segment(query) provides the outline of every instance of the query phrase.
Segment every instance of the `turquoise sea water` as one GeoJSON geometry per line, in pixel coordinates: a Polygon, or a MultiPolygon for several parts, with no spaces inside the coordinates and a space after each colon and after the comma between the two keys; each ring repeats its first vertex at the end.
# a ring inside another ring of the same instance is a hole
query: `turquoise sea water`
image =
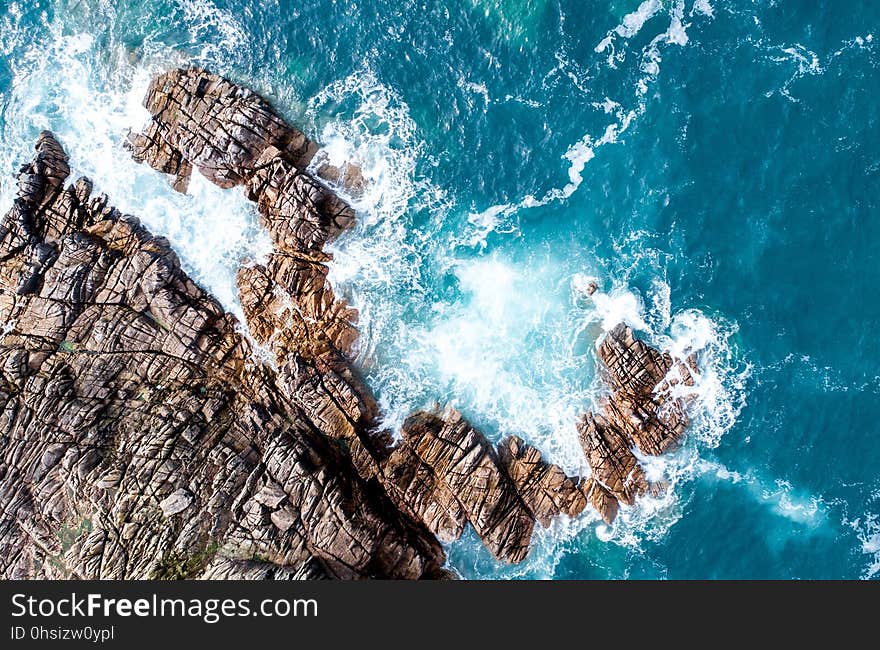
{"type": "Polygon", "coordinates": [[[325,145],[331,158],[360,163],[371,185],[356,202],[360,223],[334,244],[333,282],[361,311],[360,363],[393,428],[413,408],[451,400],[493,440],[517,432],[570,471],[584,470],[573,423],[597,398],[594,343],[604,330],[624,318],[650,340],[679,354],[698,353],[701,369],[687,442],[676,454],[648,462],[650,473],[671,481],[669,494],[624,510],[612,528],[589,513],[541,532],[529,560],[516,567],[496,563],[471,532],[448,547],[450,566],[466,577],[644,578],[869,578],[880,574],[880,295],[880,220],[880,4],[873,1],[621,0],[275,1],[239,0],[15,0],[0,7],[0,197],[6,207],[14,197],[13,171],[26,160],[40,128],[58,132],[77,172],[89,175],[120,206],[172,240],[191,274],[237,311],[233,275],[239,260],[265,253],[269,244],[245,198],[195,179],[189,196],[177,196],[162,177],[129,161],[119,143],[146,118],[138,103],[152,73],[170,65],[200,64],[254,88],[325,145]],[[602,291],[593,302],[583,291],[591,277],[602,291]]]}

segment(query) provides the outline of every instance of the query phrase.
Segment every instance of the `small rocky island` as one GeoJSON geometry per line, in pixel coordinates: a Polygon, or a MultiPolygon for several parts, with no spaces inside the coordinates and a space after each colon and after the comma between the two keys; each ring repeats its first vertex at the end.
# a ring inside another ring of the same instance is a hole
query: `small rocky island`
{"type": "Polygon", "coordinates": [[[235,318],[184,273],[170,242],[147,231],[134,216],[122,214],[84,178],[72,180],[64,148],[50,132],[40,134],[34,159],[18,173],[18,197],[0,226],[0,525],[0,574],[5,578],[209,578],[264,579],[448,578],[442,543],[457,539],[469,523],[497,559],[517,563],[526,558],[536,524],[547,527],[557,515],[578,516],[589,504],[609,523],[640,495],[665,489],[648,481],[635,454],[659,455],[673,448],[688,426],[683,400],[671,396],[670,383],[692,383],[693,361],[679,362],[635,338],[631,328],[619,324],[598,344],[598,359],[609,390],[597,413],[586,413],[577,426],[592,476],[571,478],[517,436],[493,445],[452,408],[410,414],[397,441],[382,426],[377,402],[352,363],[357,313],[329,286],[324,245],[354,223],[355,211],[326,184],[345,176],[347,169],[307,170],[318,147],[255,93],[201,69],[178,69],[154,78],[144,102],[153,119],[126,143],[134,158],[169,176],[175,188],[184,192],[194,170],[223,188],[244,187],[275,247],[265,263],[240,268],[237,282],[249,337],[242,334],[235,318]],[[263,363],[254,352],[255,344],[272,352],[274,364],[263,363]]]}

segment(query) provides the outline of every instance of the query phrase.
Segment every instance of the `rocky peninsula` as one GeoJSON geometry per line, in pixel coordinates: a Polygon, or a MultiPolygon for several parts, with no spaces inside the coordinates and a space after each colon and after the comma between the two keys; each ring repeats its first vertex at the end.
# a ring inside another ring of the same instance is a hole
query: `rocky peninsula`
{"type": "Polygon", "coordinates": [[[451,407],[410,414],[396,440],[382,426],[378,404],[353,363],[357,314],[329,285],[325,244],[355,223],[355,211],[329,187],[354,175],[351,169],[309,168],[318,145],[286,122],[257,94],[201,69],[177,69],[155,77],[144,100],[151,122],[126,141],[134,159],[168,175],[175,189],[184,192],[194,171],[223,188],[241,187],[255,206],[275,248],[264,263],[241,267],[236,281],[249,335],[242,335],[235,318],[184,273],[170,242],[147,231],[134,216],[122,214],[84,178],[72,180],[63,146],[47,131],[38,138],[35,158],[18,173],[18,197],[0,226],[0,482],[0,574],[6,578],[212,578],[267,579],[447,578],[443,543],[457,539],[469,523],[498,560],[518,563],[527,557],[534,530],[561,515],[575,517],[590,505],[612,523],[620,505],[665,488],[648,482],[636,454],[659,455],[672,449],[688,427],[685,405],[670,389],[677,383],[693,384],[694,361],[679,361],[639,340],[623,323],[604,335],[596,351],[608,392],[597,413],[588,413],[576,424],[591,476],[570,477],[517,436],[494,445],[451,407]],[[275,362],[267,365],[254,354],[256,345],[271,352],[275,362]]]}

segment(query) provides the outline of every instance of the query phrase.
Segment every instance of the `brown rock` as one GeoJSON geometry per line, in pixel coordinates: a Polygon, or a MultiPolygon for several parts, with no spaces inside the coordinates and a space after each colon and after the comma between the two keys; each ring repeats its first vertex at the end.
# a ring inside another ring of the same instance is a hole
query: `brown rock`
{"type": "Polygon", "coordinates": [[[513,482],[522,499],[535,519],[547,528],[553,519],[561,513],[574,517],[581,513],[586,506],[585,496],[578,485],[580,479],[568,477],[559,467],[545,462],[537,449],[525,443],[518,436],[513,436],[501,442],[498,447],[499,458],[502,466],[513,482]]]}
{"type": "Polygon", "coordinates": [[[313,166],[317,175],[335,187],[344,191],[348,196],[357,198],[363,195],[367,185],[366,179],[363,175],[361,167],[350,162],[346,162],[339,166],[330,163],[323,151],[319,151],[316,155],[313,166]]]}
{"type": "MultiPolygon", "coordinates": [[[[220,186],[244,185],[276,247],[266,264],[242,268],[238,277],[242,305],[249,328],[257,341],[274,351],[282,393],[295,404],[318,431],[341,444],[363,479],[378,480],[400,510],[444,540],[456,539],[469,521],[496,555],[515,562],[525,557],[534,519],[546,526],[561,511],[574,517],[590,501],[608,522],[616,516],[618,499],[629,506],[639,494],[660,488],[649,486],[631,448],[658,455],[674,447],[688,424],[683,401],[670,396],[672,359],[635,338],[631,329],[620,324],[599,345],[598,357],[611,392],[601,404],[602,416],[587,415],[578,426],[593,478],[583,489],[556,467],[543,462],[538,452],[514,437],[495,450],[454,411],[440,416],[420,413],[409,419],[402,444],[393,449],[386,433],[377,431],[378,406],[348,358],[356,337],[356,312],[335,297],[326,279],[324,244],[353,223],[352,209],[304,169],[314,148],[299,131],[288,126],[257,96],[203,70],[176,70],[156,78],[144,103],[153,117],[143,136],[134,136],[133,155],[183,182],[191,164],[220,186]],[[461,461],[476,474],[465,480],[454,469],[461,461]]],[[[324,179],[355,193],[364,178],[355,166],[335,167],[319,157],[313,166],[324,179]]],[[[679,382],[692,383],[689,364],[678,364],[679,382]]]]}
{"type": "Polygon", "coordinates": [[[660,352],[634,337],[632,329],[620,323],[604,338],[598,349],[598,356],[603,366],[612,392],[605,409],[606,417],[624,431],[636,444],[644,454],[659,455],[673,448],[689,424],[682,400],[669,397],[670,386],[665,379],[674,366],[679,373],[681,382],[692,386],[693,380],[687,365],[682,363],[675,364],[669,355],[660,352]]]}
{"type": "Polygon", "coordinates": [[[610,525],[615,519],[619,509],[619,502],[615,497],[594,478],[590,478],[586,482],[583,490],[586,497],[595,510],[597,511],[605,522],[610,525]]]}
{"type": "Polygon", "coordinates": [[[643,472],[627,440],[617,428],[605,418],[587,413],[578,424],[579,437],[591,468],[593,480],[604,488],[617,499],[627,505],[632,505],[637,497],[649,488],[643,472]]]}
{"type": "Polygon", "coordinates": [[[461,533],[462,512],[495,557],[511,562],[519,562],[527,556],[534,525],[534,518],[519,495],[514,484],[503,470],[492,446],[453,409],[449,407],[439,414],[418,412],[407,419],[402,428],[403,440],[400,446],[408,450],[397,449],[385,469],[386,484],[395,476],[405,480],[397,489],[399,495],[416,494],[421,490],[413,488],[425,483],[422,478],[428,473],[427,492],[437,497],[404,502],[438,535],[443,531],[445,538],[456,537],[461,533]],[[442,516],[438,517],[435,503],[441,505],[442,516]],[[402,459],[402,464],[391,464],[402,459]]]}
{"type": "Polygon", "coordinates": [[[647,493],[657,496],[665,486],[648,483],[633,451],[635,446],[644,454],[659,455],[674,448],[688,425],[684,399],[671,395],[671,389],[678,384],[692,385],[694,380],[691,373],[696,367],[694,358],[684,363],[675,361],[668,355],[635,338],[632,328],[620,323],[608,333],[597,348],[603,374],[612,392],[601,401],[602,416],[587,413],[578,425],[579,436],[592,472],[592,477],[585,487],[587,497],[606,522],[611,523],[616,515],[619,502],[632,506],[637,496],[647,493]]]}
{"type": "Polygon", "coordinates": [[[302,132],[290,126],[257,94],[201,69],[191,68],[172,70],[156,77],[150,85],[144,104],[154,119],[144,133],[130,136],[129,145],[135,158],[165,173],[179,175],[182,161],[188,161],[210,180],[223,187],[232,187],[242,183],[255,169],[257,161],[266,148],[274,147],[296,166],[304,169],[318,148],[302,132]]]}
{"type": "Polygon", "coordinates": [[[254,362],[250,344],[236,332],[234,319],[187,277],[166,240],[151,236],[134,218],[120,214],[83,179],[65,189],[68,168],[63,150],[51,134],[41,134],[35,159],[19,176],[20,195],[0,227],[0,321],[8,324],[0,338],[0,575],[6,578],[58,577],[109,578],[176,577],[442,577],[443,552],[435,539],[357,475],[350,457],[332,443],[285,393],[279,375],[254,362]]]}

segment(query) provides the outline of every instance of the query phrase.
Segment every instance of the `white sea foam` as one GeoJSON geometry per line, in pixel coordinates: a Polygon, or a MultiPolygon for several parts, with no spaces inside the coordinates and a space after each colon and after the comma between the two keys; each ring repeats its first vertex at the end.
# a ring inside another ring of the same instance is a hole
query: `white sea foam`
{"type": "Polygon", "coordinates": [[[708,0],[695,0],[691,9],[690,14],[692,16],[696,14],[701,14],[710,18],[714,17],[714,10],[708,0]]]}
{"type": "Polygon", "coordinates": [[[601,53],[612,47],[612,53],[609,59],[609,65],[614,66],[614,56],[613,45],[617,37],[628,39],[639,33],[647,21],[661,11],[663,5],[660,0],[644,0],[635,11],[625,15],[621,23],[609,31],[595,48],[595,52],[601,53]]]}
{"type": "MultiPolygon", "coordinates": [[[[587,133],[579,141],[572,143],[560,157],[569,163],[567,173],[568,181],[565,185],[548,190],[543,196],[528,195],[517,201],[493,206],[473,214],[478,215],[502,215],[509,217],[518,211],[542,206],[570,198],[583,184],[585,166],[595,158],[600,147],[619,142],[620,138],[647,109],[645,97],[659,76],[663,50],[672,45],[683,47],[689,42],[687,30],[692,24],[683,22],[686,8],[684,0],[676,0],[665,4],[659,0],[645,0],[636,11],[626,15],[618,26],[612,28],[594,49],[596,53],[610,52],[605,62],[611,69],[626,61],[628,55],[636,61],[637,68],[641,73],[633,87],[631,101],[623,102],[607,98],[594,106],[615,117],[614,121],[606,125],[601,135],[587,133]],[[629,50],[629,41],[644,29],[649,20],[660,14],[666,5],[668,21],[665,29],[654,36],[648,44],[638,49],[629,50]]],[[[712,18],[711,4],[698,0],[691,9],[690,16],[712,18]]],[[[566,58],[557,53],[561,67],[572,67],[566,58]]],[[[586,88],[586,84],[574,77],[578,87],[586,88]]]]}
{"type": "Polygon", "coordinates": [[[635,11],[624,16],[622,23],[613,30],[616,34],[624,38],[630,38],[638,34],[647,21],[659,12],[662,8],[662,3],[658,0],[645,0],[635,11]]]}
{"type": "Polygon", "coordinates": [[[795,44],[794,46],[786,47],[780,47],[779,50],[783,56],[773,57],[773,60],[780,62],[785,61],[790,61],[796,63],[797,75],[800,76],[807,74],[820,74],[823,70],[818,55],[800,44],[795,44]]]}
{"type": "MultiPolygon", "coordinates": [[[[442,189],[417,174],[430,160],[409,111],[399,95],[366,67],[326,87],[306,104],[307,131],[319,134],[330,161],[358,163],[367,181],[365,194],[350,198],[358,213],[358,224],[332,245],[331,282],[361,311],[358,361],[378,394],[387,426],[395,431],[406,414],[435,400],[454,402],[493,438],[518,433],[570,473],[588,472],[573,425],[604,389],[594,376],[595,358],[590,345],[618,322],[628,322],[652,342],[681,357],[696,353],[700,369],[691,397],[693,426],[682,449],[667,457],[642,459],[652,477],[665,477],[671,487],[661,498],[643,498],[635,508],[624,508],[613,527],[601,525],[592,509],[573,521],[563,517],[537,536],[538,549],[520,570],[550,574],[569,543],[588,531],[614,543],[638,548],[641,539],[663,535],[680,515],[682,505],[677,485],[693,478],[700,451],[717,444],[743,408],[748,371],[730,342],[736,326],[695,311],[674,311],[670,286],[660,277],[645,296],[634,291],[625,277],[598,277],[599,284],[610,288],[586,299],[589,267],[578,273],[561,272],[560,260],[537,252],[526,259],[511,259],[498,254],[477,258],[460,248],[482,248],[490,234],[517,233],[516,211],[571,197],[583,182],[584,169],[600,147],[616,142],[645,109],[639,85],[626,102],[606,98],[599,109],[611,117],[602,132],[587,134],[561,154],[568,165],[567,182],[541,196],[470,212],[465,232],[444,234],[443,225],[454,209],[442,189]],[[451,287],[446,293],[435,288],[444,282],[451,287]]],[[[120,146],[127,128],[140,128],[146,118],[139,101],[153,72],[178,60],[148,43],[137,58],[116,44],[110,61],[99,57],[91,37],[63,32],[55,23],[49,43],[35,43],[26,67],[16,71],[0,146],[0,159],[8,167],[29,157],[21,144],[32,142],[40,128],[53,128],[69,148],[75,172],[89,174],[120,208],[138,215],[155,233],[169,236],[189,272],[229,308],[238,311],[233,273],[244,257],[257,257],[268,248],[268,240],[256,224],[253,208],[238,191],[222,191],[195,175],[188,196],[178,195],[156,172],[134,164],[120,146]]],[[[240,26],[211,2],[181,1],[192,40],[210,31],[216,34],[204,54],[218,57],[240,45],[240,26]]],[[[676,2],[668,12],[669,24],[649,46],[659,51],[668,44],[683,45],[681,15],[676,2]]],[[[666,6],[648,1],[640,23],[633,17],[612,31],[616,40],[628,41],[666,6]]],[[[15,190],[4,174],[1,197],[8,204],[15,190]]],[[[637,61],[654,60],[650,49],[633,51],[637,61]]],[[[646,85],[658,73],[654,68],[638,77],[646,85]]]]}
{"type": "MultiPolygon", "coordinates": [[[[258,225],[254,209],[240,191],[224,191],[194,173],[187,196],[174,192],[165,178],[145,166],[136,164],[121,145],[129,129],[138,130],[146,124],[147,113],[140,104],[150,79],[157,71],[179,61],[178,56],[148,42],[138,57],[120,44],[106,44],[98,45],[94,37],[84,32],[69,32],[76,22],[56,20],[47,24],[48,40],[35,42],[27,29],[3,37],[30,45],[22,59],[27,63],[15,70],[11,93],[7,100],[3,133],[0,137],[0,160],[8,170],[32,157],[30,150],[40,129],[54,130],[69,154],[73,179],[82,174],[93,179],[96,192],[105,192],[120,210],[137,215],[154,234],[167,236],[180,255],[185,269],[228,308],[240,316],[234,271],[245,258],[256,259],[271,249],[268,237],[258,225]]],[[[14,191],[13,181],[5,171],[0,186],[3,204],[10,204],[14,191]]],[[[200,23],[192,25],[197,33],[200,23]]]]}
{"type": "MultiPolygon", "coordinates": [[[[379,81],[371,70],[364,68],[326,87],[308,102],[306,118],[311,129],[320,133],[324,149],[335,164],[347,161],[359,166],[366,181],[365,191],[359,196],[347,196],[357,212],[357,224],[327,248],[335,255],[330,267],[329,279],[361,313],[361,336],[358,343],[359,361],[366,364],[374,363],[375,345],[399,324],[399,301],[392,297],[395,292],[408,291],[417,296],[424,291],[418,272],[425,245],[411,230],[411,214],[426,208],[441,222],[447,199],[439,188],[416,176],[416,161],[426,155],[408,108],[394,91],[379,81]]],[[[391,413],[400,407],[384,402],[391,413]]],[[[346,188],[336,188],[345,196],[346,188]]]]}
{"type": "MultiPolygon", "coordinates": [[[[327,87],[309,102],[308,114],[333,160],[361,163],[370,182],[367,195],[355,200],[359,223],[334,244],[330,280],[361,311],[358,359],[380,400],[386,426],[395,432],[407,414],[434,401],[451,402],[495,441],[508,434],[519,434],[570,473],[588,473],[574,424],[605,389],[595,375],[595,357],[590,345],[618,322],[628,322],[650,341],[682,358],[696,354],[700,370],[688,394],[693,423],[684,446],[673,455],[641,459],[651,476],[671,484],[664,496],[642,498],[636,507],[624,507],[613,527],[604,526],[591,509],[573,521],[563,517],[536,535],[537,548],[523,566],[508,569],[512,574],[550,575],[562,554],[586,530],[614,543],[637,548],[642,539],[660,537],[679,519],[682,508],[680,485],[694,478],[701,452],[718,444],[745,404],[745,383],[750,372],[731,343],[737,326],[694,310],[674,311],[670,286],[659,276],[644,296],[632,289],[627,276],[597,278],[608,288],[587,299],[588,272],[559,275],[562,265],[550,255],[536,252],[521,260],[495,253],[474,258],[472,251],[486,248],[488,235],[517,234],[517,211],[569,197],[582,184],[584,169],[600,147],[616,142],[645,108],[637,86],[632,89],[630,103],[607,98],[597,108],[612,118],[598,136],[586,135],[562,155],[569,164],[567,183],[543,195],[464,214],[460,233],[442,227],[455,210],[444,193],[417,173],[431,164],[405,102],[365,68],[327,87]],[[437,284],[449,284],[448,292],[436,292],[437,284]]],[[[684,45],[683,4],[673,3],[665,29],[651,40],[650,50],[638,50],[638,61],[670,44],[684,45]]],[[[638,78],[647,85],[655,72],[642,72],[638,78]]],[[[646,259],[651,268],[663,267],[658,260],[646,259]]],[[[630,239],[640,242],[647,234],[637,232],[630,239]]]]}
{"type": "Polygon", "coordinates": [[[584,458],[577,441],[573,425],[589,396],[589,373],[569,375],[585,362],[571,357],[570,336],[572,323],[567,316],[567,305],[555,296],[553,266],[536,262],[526,266],[512,263],[497,256],[460,260],[452,267],[463,296],[454,304],[440,305],[425,327],[417,328],[408,355],[408,366],[428,369],[436,386],[490,428],[490,436],[518,434],[542,448],[569,471],[583,471],[584,458]]]}
{"type": "MultiPolygon", "coordinates": [[[[791,92],[791,86],[799,79],[807,75],[821,75],[825,69],[820,63],[819,55],[800,44],[796,44],[792,46],[781,46],[770,48],[770,60],[788,66],[795,64],[791,75],[779,89],[780,93],[790,101],[795,103],[799,101],[791,92]]],[[[768,96],[773,95],[772,91],[767,93],[768,96]]]]}
{"type": "Polygon", "coordinates": [[[515,212],[502,205],[495,205],[481,212],[473,212],[468,215],[467,223],[470,229],[457,239],[455,244],[475,248],[486,249],[487,239],[491,233],[504,234],[509,234],[517,231],[518,227],[511,217],[515,212]]]}
{"type": "MultiPolygon", "coordinates": [[[[598,290],[591,296],[595,309],[591,314],[587,316],[587,320],[594,319],[601,323],[602,329],[608,331],[621,322],[639,330],[649,329],[642,317],[644,310],[643,302],[640,297],[624,287],[618,287],[607,293],[598,290]]],[[[575,274],[572,279],[573,290],[587,294],[589,286],[598,279],[580,274],[575,274]]]]}
{"type": "Polygon", "coordinates": [[[416,139],[416,127],[407,107],[393,90],[381,83],[370,69],[364,68],[325,88],[309,100],[306,117],[321,135],[320,141],[334,164],[350,162],[359,166],[367,183],[365,193],[351,200],[362,217],[361,221],[370,225],[405,212],[418,190],[426,189],[418,186],[415,177],[416,160],[424,149],[416,139]]]}
{"type": "Polygon", "coordinates": [[[695,470],[702,476],[728,482],[744,489],[757,504],[768,508],[776,515],[801,526],[798,530],[800,534],[815,532],[828,523],[829,508],[824,497],[820,495],[815,495],[793,485],[790,481],[778,478],[768,479],[759,472],[754,470],[743,472],[734,471],[717,462],[700,459],[695,470]]]}
{"type": "Polygon", "coordinates": [[[241,21],[240,13],[222,10],[211,0],[174,0],[182,11],[184,23],[189,29],[192,43],[202,43],[199,58],[215,66],[228,61],[234,61],[243,44],[248,42],[248,35],[241,21]]]}
{"type": "Polygon", "coordinates": [[[842,523],[853,531],[858,542],[858,550],[868,557],[860,577],[865,580],[876,579],[880,572],[880,516],[877,511],[876,506],[880,499],[880,490],[875,490],[868,499],[868,511],[852,520],[844,518],[842,523]]]}
{"type": "Polygon", "coordinates": [[[863,553],[871,557],[862,574],[862,579],[870,579],[880,574],[880,517],[872,513],[865,515],[864,519],[853,522],[853,527],[861,544],[861,549],[863,553]]]}

